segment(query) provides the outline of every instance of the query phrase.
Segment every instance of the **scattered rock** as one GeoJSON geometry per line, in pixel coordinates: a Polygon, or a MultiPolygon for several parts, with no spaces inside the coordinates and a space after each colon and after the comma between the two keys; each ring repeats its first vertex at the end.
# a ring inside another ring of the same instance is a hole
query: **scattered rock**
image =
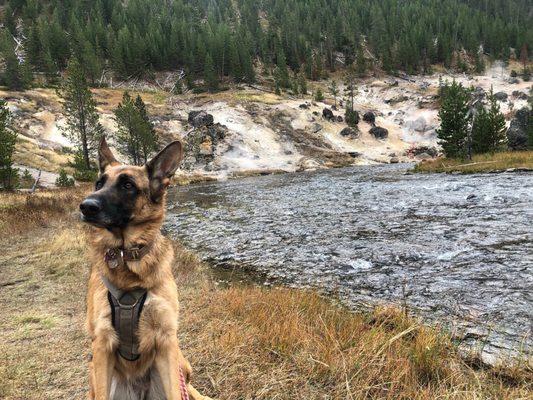
{"type": "Polygon", "coordinates": [[[188,121],[193,127],[197,128],[205,126],[209,126],[213,125],[214,121],[214,119],[212,115],[207,113],[204,111],[191,111],[188,115],[188,121]]]}
{"type": "Polygon", "coordinates": [[[516,84],[520,83],[520,80],[516,78],[510,78],[508,81],[509,84],[516,84]]]}
{"type": "Polygon", "coordinates": [[[388,137],[388,130],[384,128],[376,126],[375,126],[369,130],[369,133],[375,137],[377,139],[384,139],[388,137]]]}
{"type": "Polygon", "coordinates": [[[328,108],[324,108],[322,112],[322,114],[323,118],[329,121],[335,120],[334,119],[335,117],[332,110],[328,108]]]}
{"type": "Polygon", "coordinates": [[[199,154],[206,156],[214,155],[213,154],[214,150],[212,144],[212,140],[209,136],[205,136],[204,140],[200,145],[199,150],[199,154]]]}
{"type": "Polygon", "coordinates": [[[417,159],[422,160],[432,159],[433,158],[430,154],[423,152],[425,153],[421,153],[417,155],[416,156],[417,159]]]}
{"type": "Polygon", "coordinates": [[[313,123],[315,124],[312,124],[311,129],[312,133],[317,133],[323,129],[323,126],[317,123],[313,123]]]}
{"type": "Polygon", "coordinates": [[[502,101],[503,102],[507,101],[508,97],[507,93],[503,92],[498,92],[494,94],[494,96],[498,101],[502,101]]]}
{"type": "Polygon", "coordinates": [[[515,98],[522,100],[526,100],[528,99],[528,95],[526,93],[516,90],[512,92],[512,96],[515,98]]]}
{"type": "Polygon", "coordinates": [[[316,116],[319,116],[319,113],[317,111],[313,111],[312,114],[316,116]]]}
{"type": "Polygon", "coordinates": [[[399,163],[399,158],[395,156],[390,158],[390,163],[393,164],[399,163]]]}
{"type": "Polygon", "coordinates": [[[297,171],[315,170],[320,168],[324,168],[322,166],[317,160],[305,157],[302,157],[298,162],[296,167],[297,171]]]}
{"type": "Polygon", "coordinates": [[[305,103],[303,103],[299,105],[299,108],[302,109],[309,109],[309,105],[305,103]]]}
{"type": "Polygon", "coordinates": [[[359,131],[355,129],[350,127],[345,127],[347,128],[342,129],[339,134],[344,137],[357,138],[360,136],[360,132],[359,131]]]}
{"type": "Polygon", "coordinates": [[[485,90],[481,87],[479,87],[479,86],[475,88],[473,92],[473,96],[479,99],[483,99],[486,95],[486,94],[485,90]]]}
{"type": "Polygon", "coordinates": [[[406,101],[410,98],[404,95],[400,95],[389,99],[387,99],[383,101],[387,104],[394,104],[406,101]]]}
{"type": "Polygon", "coordinates": [[[424,154],[428,155],[432,158],[436,157],[439,153],[438,149],[434,147],[421,145],[423,146],[412,147],[414,148],[409,149],[406,153],[407,156],[414,157],[424,154]]]}
{"type": "Polygon", "coordinates": [[[524,108],[517,110],[515,116],[511,121],[510,126],[507,132],[508,145],[510,149],[515,150],[526,150],[528,146],[528,128],[531,129],[528,124],[531,124],[531,118],[533,118],[533,111],[529,110],[528,107],[524,107],[524,108]]]}
{"type": "Polygon", "coordinates": [[[467,200],[471,200],[476,198],[477,196],[475,194],[471,194],[467,196],[467,200]]]}
{"type": "Polygon", "coordinates": [[[347,153],[350,157],[355,158],[360,157],[361,155],[361,153],[355,151],[351,151],[347,153]]]}
{"type": "Polygon", "coordinates": [[[334,104],[331,108],[332,110],[337,111],[337,106],[335,105],[334,104]]]}
{"type": "Polygon", "coordinates": [[[335,117],[337,118],[337,122],[342,123],[343,121],[343,117],[339,115],[340,116],[335,117]]]}
{"type": "Polygon", "coordinates": [[[363,121],[364,121],[370,124],[375,124],[375,118],[376,118],[374,113],[370,111],[367,111],[363,116],[363,121]]]}

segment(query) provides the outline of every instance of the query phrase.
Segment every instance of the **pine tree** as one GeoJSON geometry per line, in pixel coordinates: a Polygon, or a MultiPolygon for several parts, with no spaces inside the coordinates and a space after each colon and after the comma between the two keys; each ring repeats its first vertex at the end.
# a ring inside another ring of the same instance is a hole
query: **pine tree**
{"type": "Polygon", "coordinates": [[[118,105],[114,112],[118,130],[115,135],[115,142],[120,152],[128,156],[131,164],[136,165],[143,165],[141,154],[141,126],[142,122],[139,111],[132,100],[131,97],[127,91],[124,91],[122,100],[118,105]]]}
{"type": "Polygon", "coordinates": [[[464,157],[466,154],[466,145],[471,117],[469,111],[469,104],[470,96],[468,90],[454,80],[451,85],[447,84],[441,89],[442,96],[440,109],[438,114],[441,122],[439,129],[437,129],[437,135],[444,152],[447,157],[464,157]]]}
{"type": "Polygon", "coordinates": [[[207,89],[211,92],[218,90],[219,81],[214,68],[213,60],[210,54],[208,53],[205,58],[204,73],[204,77],[207,89]]]}
{"type": "Polygon", "coordinates": [[[330,92],[334,98],[334,103],[335,107],[337,106],[337,102],[338,88],[337,83],[334,79],[330,82],[329,89],[330,92]]]}
{"type": "Polygon", "coordinates": [[[141,130],[140,134],[141,154],[142,160],[145,165],[148,161],[151,155],[158,147],[158,142],[156,133],[152,123],[148,115],[145,104],[139,94],[135,101],[135,106],[139,114],[141,122],[140,125],[141,130]]]}
{"type": "Polygon", "coordinates": [[[473,119],[471,136],[472,142],[472,152],[475,154],[480,154],[489,152],[490,148],[487,138],[488,133],[490,129],[490,123],[487,111],[483,105],[479,106],[473,119]]]}
{"type": "Polygon", "coordinates": [[[5,64],[4,71],[2,78],[3,83],[11,90],[23,90],[28,88],[32,81],[32,74],[31,69],[28,63],[19,59],[15,51],[15,42],[8,35],[4,35],[1,45],[1,49],[5,64]]]}
{"type": "Polygon", "coordinates": [[[288,88],[290,84],[285,54],[282,49],[278,52],[277,61],[276,72],[275,74],[277,77],[279,81],[280,86],[284,88],[288,88]]]}
{"type": "Polygon", "coordinates": [[[497,99],[494,97],[492,89],[488,98],[489,102],[489,108],[487,111],[483,105],[479,106],[476,114],[473,120],[472,127],[472,149],[473,153],[491,153],[504,149],[506,142],[506,129],[505,118],[501,111],[497,99]]]}
{"type": "Polygon", "coordinates": [[[0,99],[0,183],[3,189],[11,190],[17,186],[18,176],[17,170],[13,166],[13,159],[12,159],[15,148],[17,137],[17,132],[10,127],[10,112],[4,99],[0,99]]]}
{"type": "Polygon", "coordinates": [[[324,100],[324,96],[322,91],[320,87],[316,90],[314,98],[316,102],[317,101],[322,102],[324,100]]]}
{"type": "Polygon", "coordinates": [[[488,98],[489,102],[488,116],[489,122],[489,131],[488,142],[490,147],[489,150],[491,152],[495,152],[503,149],[505,146],[507,138],[506,136],[507,126],[506,128],[505,118],[500,109],[499,104],[493,93],[492,87],[490,94],[488,98]]]}
{"type": "Polygon", "coordinates": [[[306,95],[308,91],[306,77],[304,71],[301,71],[298,76],[298,80],[299,90],[302,95],[306,95]]]}
{"type": "Polygon", "coordinates": [[[77,60],[74,57],[69,63],[67,69],[67,78],[62,86],[58,91],[58,95],[63,99],[63,107],[66,123],[62,130],[62,134],[67,138],[77,147],[78,151],[82,158],[83,162],[81,166],[87,171],[93,170],[93,165],[92,160],[95,155],[99,141],[103,134],[103,128],[99,121],[99,114],[96,108],[96,103],[89,89],[83,69],[77,60]]]}

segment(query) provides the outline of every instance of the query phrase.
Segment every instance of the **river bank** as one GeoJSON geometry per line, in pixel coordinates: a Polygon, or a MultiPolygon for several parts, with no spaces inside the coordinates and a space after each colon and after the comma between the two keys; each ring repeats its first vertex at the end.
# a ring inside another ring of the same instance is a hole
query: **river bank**
{"type": "Polygon", "coordinates": [[[310,288],[335,296],[354,309],[385,303],[407,304],[410,310],[428,322],[446,326],[467,348],[482,348],[483,359],[490,364],[509,355],[531,354],[532,345],[530,336],[531,300],[528,289],[531,284],[531,198],[533,179],[529,173],[455,175],[419,174],[406,175],[409,165],[389,165],[350,168],[250,178],[171,189],[166,230],[217,268],[245,268],[265,276],[267,281],[298,287],[310,288]]]}
{"type": "Polygon", "coordinates": [[[533,171],[533,151],[517,151],[513,152],[509,151],[490,154],[473,155],[472,160],[443,158],[443,157],[432,160],[427,160],[416,165],[412,171],[422,173],[464,173],[468,174],[477,173],[485,173],[521,171],[533,171]]]}
{"type": "MultiPolygon", "coordinates": [[[[405,399],[469,399],[490,398],[509,399],[528,398],[533,392],[531,370],[523,366],[486,368],[462,358],[447,334],[437,328],[430,328],[394,309],[378,308],[371,312],[352,313],[311,291],[279,288],[263,288],[255,285],[226,282],[222,284],[196,256],[174,241],[176,255],[175,272],[181,300],[180,338],[182,349],[193,365],[195,386],[216,399],[346,399],[384,398],[405,399]]],[[[85,258],[84,230],[76,219],[75,206],[84,191],[76,189],[35,195],[55,198],[57,210],[62,202],[63,211],[50,211],[49,201],[32,200],[33,217],[27,220],[11,219],[1,232],[12,232],[0,238],[3,251],[0,255],[0,302],[3,308],[0,318],[0,396],[7,400],[24,399],[83,399],[87,385],[86,359],[90,345],[83,330],[85,292],[88,268],[85,258]]],[[[27,199],[3,194],[0,199],[1,209],[7,208],[21,216],[27,211],[27,199]]]]}

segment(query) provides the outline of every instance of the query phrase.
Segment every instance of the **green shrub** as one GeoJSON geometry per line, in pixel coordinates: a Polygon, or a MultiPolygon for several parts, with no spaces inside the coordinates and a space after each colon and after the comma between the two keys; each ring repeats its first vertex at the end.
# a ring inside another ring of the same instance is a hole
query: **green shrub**
{"type": "Polygon", "coordinates": [[[315,93],[315,98],[314,96],[315,101],[322,101],[324,100],[324,96],[322,91],[319,87],[315,93]]]}
{"type": "Polygon", "coordinates": [[[75,182],[73,178],[69,177],[64,169],[60,169],[59,171],[59,175],[56,180],[55,184],[59,187],[73,187],[75,182]]]}

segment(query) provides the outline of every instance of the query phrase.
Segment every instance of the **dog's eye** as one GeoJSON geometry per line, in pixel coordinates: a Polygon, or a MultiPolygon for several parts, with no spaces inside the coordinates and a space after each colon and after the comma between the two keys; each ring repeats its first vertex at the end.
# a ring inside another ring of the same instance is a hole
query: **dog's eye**
{"type": "Polygon", "coordinates": [[[123,184],[123,188],[127,190],[130,190],[134,188],[134,185],[130,182],[126,182],[123,184]]]}
{"type": "Polygon", "coordinates": [[[103,187],[103,183],[102,181],[98,181],[97,183],[96,181],[95,188],[97,191],[101,189],[103,187]]]}

